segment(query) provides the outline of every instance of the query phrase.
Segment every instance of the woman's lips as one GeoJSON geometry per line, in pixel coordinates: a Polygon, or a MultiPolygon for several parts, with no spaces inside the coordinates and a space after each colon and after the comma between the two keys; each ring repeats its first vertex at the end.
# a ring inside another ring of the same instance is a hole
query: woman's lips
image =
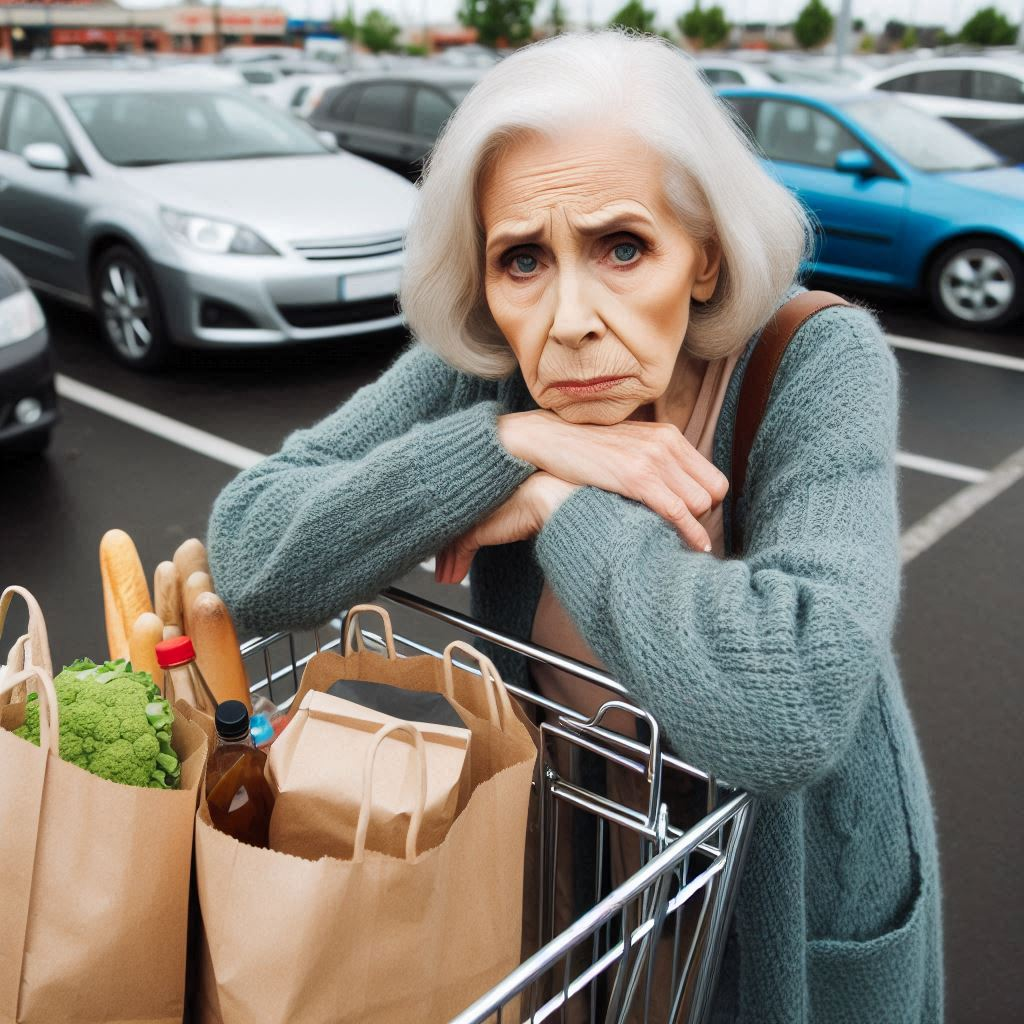
{"type": "Polygon", "coordinates": [[[580,396],[603,392],[628,379],[628,376],[607,376],[576,380],[565,380],[552,383],[549,387],[568,394],[580,396]]]}

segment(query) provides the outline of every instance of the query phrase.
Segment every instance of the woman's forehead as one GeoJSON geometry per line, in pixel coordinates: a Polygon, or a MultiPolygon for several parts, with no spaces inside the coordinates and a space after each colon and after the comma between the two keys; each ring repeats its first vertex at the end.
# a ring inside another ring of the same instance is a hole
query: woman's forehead
{"type": "Polygon", "coordinates": [[[662,160],[633,137],[621,132],[579,133],[557,140],[534,136],[517,142],[495,158],[480,182],[479,198],[481,222],[488,233],[511,222],[534,228],[560,210],[570,210],[582,223],[603,217],[606,208],[638,207],[650,216],[659,216],[664,203],[662,160]]]}

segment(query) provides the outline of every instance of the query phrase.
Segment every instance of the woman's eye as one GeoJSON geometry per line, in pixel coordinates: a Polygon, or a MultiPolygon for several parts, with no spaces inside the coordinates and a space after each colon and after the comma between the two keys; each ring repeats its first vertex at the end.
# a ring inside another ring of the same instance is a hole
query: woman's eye
{"type": "Polygon", "coordinates": [[[512,261],[515,269],[522,274],[530,274],[536,269],[538,261],[535,256],[525,253],[521,253],[514,256],[512,261]]]}
{"type": "Polygon", "coordinates": [[[640,247],[634,243],[618,243],[612,251],[616,261],[627,264],[635,261],[635,257],[640,253],[640,247]]]}

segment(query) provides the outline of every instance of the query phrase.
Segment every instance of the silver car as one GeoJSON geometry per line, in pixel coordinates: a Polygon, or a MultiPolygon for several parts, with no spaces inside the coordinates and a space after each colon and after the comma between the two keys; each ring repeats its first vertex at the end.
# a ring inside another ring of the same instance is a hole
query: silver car
{"type": "Polygon", "coordinates": [[[0,74],[0,248],[37,289],[95,310],[110,348],[121,361],[143,370],[163,364],[174,346],[278,345],[391,329],[404,323],[396,305],[406,226],[416,198],[416,188],[396,174],[337,148],[306,126],[241,91],[157,73],[132,71],[44,73],[16,71],[0,74]]]}

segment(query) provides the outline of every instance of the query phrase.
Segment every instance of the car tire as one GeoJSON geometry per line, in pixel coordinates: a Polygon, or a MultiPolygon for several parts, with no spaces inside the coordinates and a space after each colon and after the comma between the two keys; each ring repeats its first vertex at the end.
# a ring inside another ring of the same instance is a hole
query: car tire
{"type": "Polygon", "coordinates": [[[931,305],[942,319],[962,327],[985,330],[995,329],[1010,323],[1024,311],[1024,258],[1014,246],[999,239],[981,236],[960,239],[943,249],[932,259],[927,276],[927,289],[931,305]]]}
{"type": "Polygon", "coordinates": [[[92,282],[94,307],[104,341],[116,359],[125,366],[141,371],[153,371],[167,365],[172,353],[172,346],[165,327],[160,300],[155,280],[143,257],[129,246],[118,244],[102,251],[93,267],[92,282]]]}

